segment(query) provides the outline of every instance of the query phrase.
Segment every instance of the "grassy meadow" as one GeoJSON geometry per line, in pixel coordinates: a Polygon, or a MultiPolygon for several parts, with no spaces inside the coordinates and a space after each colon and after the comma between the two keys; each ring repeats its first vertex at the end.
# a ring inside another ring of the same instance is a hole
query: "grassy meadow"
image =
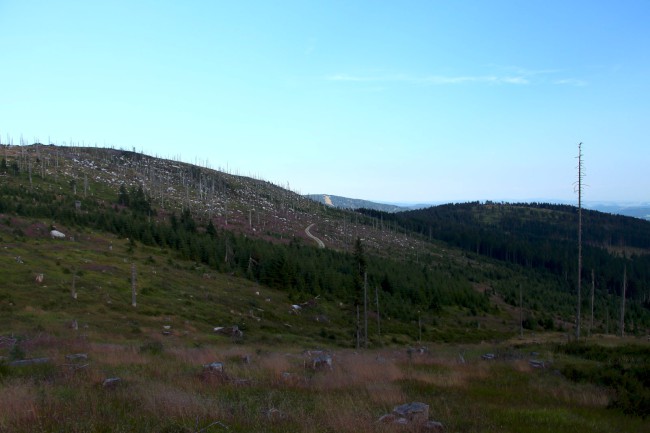
{"type": "MultiPolygon", "coordinates": [[[[611,389],[587,383],[573,383],[558,372],[565,364],[580,359],[556,353],[549,344],[531,346],[431,345],[428,352],[410,354],[400,348],[377,349],[357,352],[350,349],[332,350],[333,368],[314,371],[310,366],[309,355],[291,348],[240,344],[226,344],[191,347],[173,339],[148,339],[144,342],[116,343],[98,342],[71,331],[67,335],[53,336],[44,332],[26,336],[17,343],[26,358],[49,357],[48,363],[25,366],[1,365],[0,432],[212,432],[225,431],[248,432],[394,432],[397,427],[379,423],[377,419],[397,405],[417,400],[430,405],[430,418],[442,422],[450,432],[637,432],[650,431],[647,421],[608,407],[614,397],[611,389]],[[530,366],[531,349],[538,352],[535,356],[550,363],[549,368],[537,369],[530,366]],[[224,373],[214,372],[202,367],[214,361],[224,362],[224,373]],[[489,350],[496,352],[496,360],[483,360],[480,355],[489,350]],[[68,360],[67,354],[86,353],[87,359],[68,360]],[[122,379],[113,386],[103,386],[105,379],[115,377],[122,379]]],[[[16,351],[5,344],[2,350],[8,358],[16,351]]],[[[396,431],[421,431],[414,427],[396,431]]]]}

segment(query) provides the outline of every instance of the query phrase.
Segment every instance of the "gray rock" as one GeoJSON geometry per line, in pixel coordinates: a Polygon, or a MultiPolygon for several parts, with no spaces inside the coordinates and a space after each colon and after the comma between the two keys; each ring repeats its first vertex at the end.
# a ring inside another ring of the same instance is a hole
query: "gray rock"
{"type": "Polygon", "coordinates": [[[428,419],[429,415],[429,407],[427,404],[419,402],[414,402],[394,407],[392,413],[381,416],[378,421],[379,423],[403,426],[414,426],[419,431],[444,431],[444,427],[442,423],[428,419]]]}
{"type": "Polygon", "coordinates": [[[17,360],[9,363],[9,366],[23,366],[39,364],[47,363],[51,360],[48,358],[33,358],[31,359],[17,360]]]}
{"type": "Polygon", "coordinates": [[[77,360],[84,360],[88,359],[88,355],[84,353],[79,353],[75,354],[65,355],[66,360],[74,361],[77,360]]]}
{"type": "Polygon", "coordinates": [[[106,388],[112,388],[116,387],[120,382],[121,384],[121,378],[117,377],[112,377],[114,378],[108,378],[103,381],[102,386],[106,388]]]}
{"type": "Polygon", "coordinates": [[[224,368],[224,364],[221,362],[216,361],[209,364],[207,364],[203,365],[203,369],[218,373],[224,373],[225,369],[224,368]]]}
{"type": "Polygon", "coordinates": [[[530,359],[529,361],[529,365],[534,368],[542,368],[542,369],[546,367],[545,362],[541,360],[530,359]]]}
{"type": "Polygon", "coordinates": [[[406,418],[410,423],[419,424],[417,425],[423,424],[428,421],[429,417],[429,407],[427,404],[419,402],[413,402],[398,406],[393,409],[393,413],[400,418],[406,418]]]}
{"type": "Polygon", "coordinates": [[[214,332],[224,335],[230,336],[234,338],[242,338],[244,334],[243,331],[240,330],[237,325],[232,325],[234,326],[226,327],[216,327],[214,328],[214,332]]]}
{"type": "Polygon", "coordinates": [[[312,359],[312,367],[315,371],[316,370],[327,368],[331,370],[332,368],[332,358],[330,355],[324,354],[326,355],[321,355],[316,357],[312,359]]]}

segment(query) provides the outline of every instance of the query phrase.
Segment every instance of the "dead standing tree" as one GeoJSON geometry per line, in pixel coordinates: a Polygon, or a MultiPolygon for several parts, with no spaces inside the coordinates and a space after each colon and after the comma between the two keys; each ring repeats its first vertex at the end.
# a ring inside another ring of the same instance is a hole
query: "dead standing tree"
{"type": "Polygon", "coordinates": [[[578,178],[575,186],[575,190],[578,194],[578,259],[577,292],[577,301],[576,324],[575,335],[576,339],[580,340],[581,314],[581,292],[582,254],[582,194],[583,188],[584,170],[582,158],[582,142],[578,144],[578,164],[577,168],[578,172],[578,178]]]}
{"type": "Polygon", "coordinates": [[[77,298],[76,284],[77,272],[76,268],[73,269],[72,277],[71,296],[72,298],[76,300],[77,298]]]}
{"type": "Polygon", "coordinates": [[[131,279],[132,299],[132,306],[135,307],[137,306],[136,299],[136,267],[135,263],[132,263],[131,270],[131,279]]]}
{"type": "Polygon", "coordinates": [[[624,269],[623,281],[622,292],[621,302],[620,317],[620,336],[623,337],[625,336],[625,304],[626,296],[627,274],[627,266],[625,266],[624,269]]]}

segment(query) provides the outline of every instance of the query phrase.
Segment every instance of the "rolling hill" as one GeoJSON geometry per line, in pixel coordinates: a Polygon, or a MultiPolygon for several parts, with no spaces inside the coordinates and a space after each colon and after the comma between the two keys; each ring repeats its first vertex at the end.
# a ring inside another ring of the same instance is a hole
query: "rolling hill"
{"type": "MultiPolygon", "coordinates": [[[[431,413],[449,432],[604,431],[648,432],[647,335],[650,325],[647,295],[648,224],[640,220],[592,212],[586,214],[585,282],[596,274],[593,322],[587,287],[583,299],[583,339],[565,345],[575,326],[575,208],[540,204],[456,204],[398,213],[363,210],[355,212],[328,207],[265,181],[124,150],[33,145],[0,148],[0,431],[151,432],[263,431],[268,432],[393,432],[392,410],[409,401],[432,408],[431,413]],[[619,320],[623,268],[629,279],[623,330],[619,320]]],[[[411,431],[442,427],[422,416],[397,427],[411,431]]]]}
{"type": "MultiPolygon", "coordinates": [[[[517,292],[522,291],[528,327],[551,330],[572,328],[575,318],[575,207],[538,204],[455,204],[397,213],[368,210],[353,212],[325,206],[271,183],[203,167],[122,150],[37,145],[4,147],[0,211],[5,281],[13,281],[3,289],[3,308],[17,313],[12,320],[20,321],[34,287],[32,277],[45,272],[37,266],[21,267],[21,278],[13,274],[19,256],[25,265],[34,261],[29,256],[47,256],[40,266],[56,278],[62,300],[72,274],[80,271],[79,284],[89,278],[98,294],[108,290],[94,270],[108,268],[127,281],[132,266],[154,269],[158,277],[139,278],[161,305],[144,317],[161,319],[168,310],[161,304],[196,289],[220,299],[231,278],[247,290],[237,310],[213,304],[217,316],[193,315],[194,308],[186,308],[185,319],[199,320],[204,328],[226,322],[258,330],[252,333],[262,339],[263,329],[303,334],[277,313],[264,320],[244,321],[247,301],[249,315],[260,307],[259,290],[277,290],[286,311],[317,298],[320,309],[313,313],[309,338],[345,346],[355,345],[355,307],[362,304],[363,276],[358,271],[361,260],[366,264],[366,286],[387,323],[380,338],[380,322],[370,325],[368,342],[405,341],[415,338],[414,320],[424,324],[426,338],[473,340],[503,336],[516,331],[517,292]],[[85,269],[73,253],[57,254],[63,247],[72,248],[86,236],[90,245],[75,247],[88,252],[91,269],[85,269]],[[48,237],[52,227],[69,235],[63,242],[48,237]],[[199,281],[185,273],[190,270],[210,277],[199,281]],[[21,304],[16,302],[16,293],[28,293],[21,304]],[[120,254],[105,250],[112,244],[120,254]],[[326,247],[319,248],[314,236],[326,247]],[[89,247],[104,244],[98,251],[89,247]],[[189,288],[183,281],[194,281],[189,288]]],[[[600,332],[614,332],[622,284],[623,269],[628,267],[626,331],[643,335],[650,326],[648,302],[650,223],[591,211],[586,214],[584,282],[594,269],[595,301],[594,325],[600,332]]],[[[69,315],[67,302],[47,313],[52,317],[69,315]]],[[[110,292],[92,297],[98,306],[119,295],[110,292]]],[[[589,311],[586,295],[583,311],[589,311]]],[[[120,284],[112,282],[115,291],[120,284]]]]}

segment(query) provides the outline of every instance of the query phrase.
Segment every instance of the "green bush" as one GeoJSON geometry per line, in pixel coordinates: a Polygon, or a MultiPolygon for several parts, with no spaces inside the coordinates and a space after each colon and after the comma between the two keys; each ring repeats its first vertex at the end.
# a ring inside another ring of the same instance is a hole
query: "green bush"
{"type": "Polygon", "coordinates": [[[620,409],[626,414],[639,416],[643,418],[650,416],[650,365],[647,360],[650,359],[650,348],[630,345],[614,348],[608,348],[596,345],[589,345],[581,343],[573,343],[557,347],[556,351],[596,362],[590,364],[580,363],[569,363],[561,369],[562,375],[575,382],[587,382],[613,389],[616,393],[615,399],[611,402],[610,407],[620,409]]]}

